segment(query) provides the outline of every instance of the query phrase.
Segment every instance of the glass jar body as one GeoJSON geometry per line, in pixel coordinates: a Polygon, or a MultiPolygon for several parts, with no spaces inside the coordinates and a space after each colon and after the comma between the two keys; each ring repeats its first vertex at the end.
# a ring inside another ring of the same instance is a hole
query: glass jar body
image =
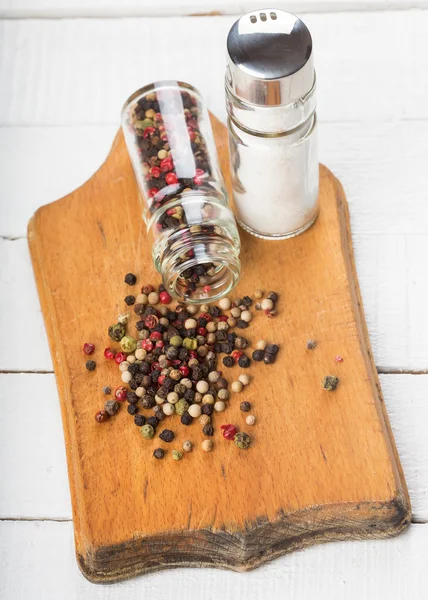
{"type": "Polygon", "coordinates": [[[122,115],[122,125],[129,153],[142,197],[143,218],[151,238],[153,259],[167,290],[178,300],[190,302],[202,302],[215,299],[229,292],[238,283],[240,268],[239,257],[240,243],[235,221],[229,205],[219,164],[209,117],[198,92],[190,86],[181,82],[165,81],[149,85],[135,93],[126,103],[122,115]]]}
{"type": "Polygon", "coordinates": [[[268,239],[283,239],[297,235],[307,229],[315,220],[318,214],[319,170],[317,147],[315,97],[314,88],[307,97],[292,105],[262,108],[248,105],[228,95],[228,124],[230,155],[235,211],[237,219],[243,228],[256,236],[268,239]]]}

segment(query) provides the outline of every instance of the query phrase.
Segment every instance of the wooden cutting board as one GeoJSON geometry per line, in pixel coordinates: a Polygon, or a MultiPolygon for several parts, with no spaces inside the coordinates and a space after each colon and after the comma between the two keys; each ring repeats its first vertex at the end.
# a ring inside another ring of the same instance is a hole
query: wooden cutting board
{"type": "MultiPolygon", "coordinates": [[[[39,209],[29,224],[29,244],[60,394],[72,501],[77,559],[83,573],[92,582],[110,582],[168,567],[205,565],[246,571],[280,555],[319,542],[357,538],[381,538],[397,534],[410,523],[410,504],[370,349],[352,253],[349,215],[342,187],[328,169],[320,166],[320,215],[313,228],[291,240],[267,242],[242,232],[242,278],[235,295],[252,294],[257,287],[280,293],[279,314],[272,320],[257,312],[247,336],[254,341],[263,337],[282,346],[276,365],[253,364],[250,371],[254,378],[244,393],[232,395],[227,411],[215,416],[214,452],[206,453],[199,448],[203,438],[199,422],[185,429],[174,415],[169,423],[177,435],[175,449],[187,438],[197,446],[179,462],[172,460],[170,451],[162,462],[151,458],[160,440],[145,441],[124,408],[104,425],[95,422],[94,415],[103,405],[102,385],[120,385],[118,367],[102,358],[103,348],[108,345],[107,328],[125,308],[122,298],[131,290],[122,280],[128,271],[138,274],[140,284],[160,281],[153,267],[141,215],[138,192],[123,138],[119,132],[106,162],[84,186],[62,199],[39,209]],[[253,445],[245,452],[220,436],[219,425],[230,422],[248,431],[239,403],[250,399],[258,423],[251,430],[253,445]],[[92,374],[85,370],[84,341],[95,342],[98,367],[92,374]],[[326,374],[337,375],[341,381],[335,393],[322,390],[322,379],[326,374]],[[319,342],[312,352],[305,348],[309,337],[319,342]],[[341,364],[334,361],[336,354],[345,358],[341,364]]],[[[228,180],[227,136],[223,125],[212,119],[224,174],[228,180]]],[[[236,379],[239,370],[236,366],[231,372],[236,379]]]]}

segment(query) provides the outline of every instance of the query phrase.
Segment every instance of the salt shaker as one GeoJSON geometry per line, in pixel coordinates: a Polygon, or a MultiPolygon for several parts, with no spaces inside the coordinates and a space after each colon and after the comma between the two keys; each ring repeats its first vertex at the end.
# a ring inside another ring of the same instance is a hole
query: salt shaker
{"type": "Polygon", "coordinates": [[[282,239],[295,236],[304,231],[316,220],[318,210],[319,171],[316,135],[316,83],[313,63],[312,40],[309,30],[299,18],[282,10],[266,9],[251,12],[239,18],[232,27],[227,38],[227,62],[225,82],[231,167],[236,216],[242,227],[254,235],[268,239],[282,239]]]}

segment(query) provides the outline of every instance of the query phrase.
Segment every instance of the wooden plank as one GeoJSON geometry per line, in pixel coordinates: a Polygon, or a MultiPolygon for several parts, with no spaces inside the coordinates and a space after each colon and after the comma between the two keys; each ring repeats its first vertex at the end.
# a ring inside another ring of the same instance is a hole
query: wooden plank
{"type": "MultiPolygon", "coordinates": [[[[106,17],[110,18],[117,17],[175,16],[188,15],[210,15],[240,14],[260,8],[260,3],[253,0],[247,0],[243,2],[220,0],[216,2],[212,0],[162,0],[155,3],[150,0],[125,0],[118,5],[114,0],[90,0],[86,3],[82,0],[64,0],[57,2],[50,0],[0,0],[0,18],[31,18],[106,17]]],[[[417,8],[426,8],[428,4],[426,0],[354,0],[278,0],[274,3],[276,8],[287,10],[293,13],[351,11],[403,10],[417,8]]]]}
{"type": "MultiPolygon", "coordinates": [[[[139,432],[120,417],[100,428],[93,420],[99,401],[96,394],[106,380],[111,365],[101,362],[90,378],[82,370],[82,359],[76,351],[87,336],[99,347],[104,347],[108,306],[115,306],[123,290],[122,275],[129,269],[153,278],[150,250],[143,242],[138,194],[122,134],[118,135],[106,162],[87,184],[64,199],[38,210],[29,227],[29,243],[61,397],[79,565],[86,576],[93,581],[113,581],[173,565],[217,566],[246,571],[280,554],[321,540],[383,536],[398,533],[409,521],[410,506],[390,430],[368,342],[353,262],[346,202],[339,184],[327,170],[321,167],[320,216],[315,226],[302,236],[283,242],[275,261],[270,261],[270,242],[242,235],[242,278],[236,294],[260,285],[260,276],[254,266],[260,260],[267,281],[277,281],[277,290],[287,304],[287,309],[274,320],[275,340],[281,344],[289,377],[258,377],[252,385],[254,398],[265,398],[258,408],[259,422],[251,464],[239,453],[232,456],[230,445],[218,444],[213,459],[208,489],[203,483],[207,459],[195,450],[178,468],[169,460],[161,469],[150,459],[128,461],[129,455],[145,456],[139,432]],[[338,350],[347,357],[341,368],[343,382],[328,407],[320,382],[338,350]],[[313,330],[321,343],[313,364],[307,361],[306,340],[313,330]],[[285,411],[294,426],[290,430],[279,406],[267,400],[284,397],[285,411]],[[161,498],[165,509],[156,520],[149,518],[161,498]],[[116,197],[127,198],[126,220],[116,197]],[[73,294],[76,287],[91,290],[90,294],[73,294]],[[246,495],[235,494],[237,480],[246,495]],[[268,426],[277,410],[275,430],[268,426]],[[293,457],[293,463],[281,460],[284,454],[293,457]],[[103,310],[99,310],[97,299],[103,297],[103,310]],[[178,512],[173,508],[179,504],[187,509],[178,512]],[[165,496],[165,475],[170,483],[165,496]],[[117,518],[105,528],[113,513],[117,518]],[[91,268],[87,270],[87,258],[91,256],[91,268]],[[110,504],[102,511],[107,496],[110,504]],[[280,274],[287,272],[286,284],[280,274]],[[299,290],[308,290],[304,298],[299,290]]],[[[224,126],[214,121],[220,156],[226,173],[226,134],[224,126]]],[[[178,443],[187,432],[178,432],[178,443]]]]}
{"type": "MultiPolygon", "coordinates": [[[[54,124],[117,123],[122,105],[129,94],[154,79],[175,78],[190,82],[201,90],[213,112],[222,119],[224,115],[224,65],[225,39],[235,17],[193,18],[176,18],[167,19],[116,19],[3,21],[0,25],[0,80],[9,93],[0,95],[0,124],[54,124]],[[163,43],[159,45],[158,30],[162,30],[163,43]],[[203,50],[204,60],[195,60],[203,50]],[[141,57],[152,57],[156,47],[155,60],[141,57]]],[[[425,50],[425,33],[428,26],[428,11],[406,11],[402,12],[309,14],[304,17],[313,35],[318,84],[319,121],[395,120],[399,117],[414,119],[428,117],[427,87],[428,56],[425,50]],[[401,73],[398,87],[397,73],[401,73]]]]}
{"type": "Polygon", "coordinates": [[[428,525],[413,525],[402,535],[395,539],[338,543],[315,547],[276,560],[254,571],[245,574],[211,569],[183,569],[151,574],[144,577],[109,586],[95,586],[85,580],[79,573],[74,558],[72,523],[32,522],[2,522],[0,526],[0,559],[2,566],[2,576],[0,580],[0,594],[8,600],[20,600],[25,597],[34,600],[119,600],[136,600],[143,598],[190,600],[216,600],[220,597],[226,600],[234,600],[244,594],[247,600],[276,600],[284,597],[285,590],[288,597],[300,600],[359,600],[369,598],[383,600],[424,599],[428,593],[428,573],[426,567],[426,557],[428,553],[428,525]]]}
{"type": "MultiPolygon", "coordinates": [[[[53,375],[15,374],[11,375],[0,375],[0,405],[8,404],[8,410],[1,411],[0,424],[0,436],[4,450],[0,455],[0,471],[2,479],[0,490],[0,518],[50,518],[71,519],[71,508],[61,422],[59,414],[59,401],[53,375]],[[26,404],[23,417],[22,402],[9,400],[22,397],[22,390],[25,391],[26,404]],[[34,449],[29,458],[28,448],[34,449]]],[[[427,412],[426,393],[428,386],[428,375],[381,375],[380,379],[387,409],[411,497],[413,517],[417,522],[428,521],[428,437],[426,433],[427,412]]]]}
{"type": "Polygon", "coordinates": [[[0,379],[0,406],[2,407],[0,421],[0,436],[2,440],[2,451],[0,455],[0,471],[2,483],[0,487],[0,518],[38,518],[71,519],[71,509],[59,402],[53,375],[18,374],[10,375],[1,374],[0,379]]]}

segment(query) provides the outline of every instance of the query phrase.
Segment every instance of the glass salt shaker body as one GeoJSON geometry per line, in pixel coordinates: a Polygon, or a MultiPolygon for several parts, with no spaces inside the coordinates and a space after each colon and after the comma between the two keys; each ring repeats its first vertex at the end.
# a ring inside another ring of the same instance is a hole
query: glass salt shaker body
{"type": "Polygon", "coordinates": [[[316,130],[316,85],[312,54],[312,40],[308,29],[300,19],[284,11],[265,9],[244,15],[232,26],[227,40],[228,58],[225,82],[231,167],[236,218],[244,229],[257,236],[268,239],[282,239],[295,236],[304,231],[315,221],[318,213],[319,172],[316,130]]]}
{"type": "Polygon", "coordinates": [[[199,303],[214,300],[226,294],[237,284],[240,272],[240,240],[220,169],[209,116],[199,93],[191,85],[173,81],[159,81],[142,88],[129,98],[122,111],[122,128],[142,197],[143,217],[152,240],[152,253],[155,266],[161,274],[166,288],[179,301],[199,303]]]}

